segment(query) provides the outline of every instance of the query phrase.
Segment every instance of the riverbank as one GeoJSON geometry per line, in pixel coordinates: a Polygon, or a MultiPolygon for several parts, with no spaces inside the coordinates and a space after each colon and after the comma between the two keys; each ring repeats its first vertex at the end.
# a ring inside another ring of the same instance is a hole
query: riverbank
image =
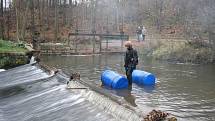
{"type": "Polygon", "coordinates": [[[190,44],[186,42],[177,42],[172,41],[174,42],[168,42],[165,44],[163,44],[154,51],[153,50],[152,56],[156,59],[165,60],[173,62],[184,63],[193,63],[200,64],[213,63],[213,52],[211,48],[202,46],[201,47],[197,47],[194,45],[190,44]]]}
{"type": "Polygon", "coordinates": [[[153,59],[160,60],[177,63],[190,63],[199,64],[214,63],[213,52],[212,48],[206,45],[207,44],[199,45],[198,45],[194,43],[188,43],[190,42],[183,39],[148,39],[143,45],[140,49],[140,53],[144,55],[151,56],[153,59]]]}
{"type": "Polygon", "coordinates": [[[14,67],[28,63],[27,62],[27,58],[26,53],[29,51],[25,48],[24,44],[20,44],[8,41],[2,40],[0,40],[0,68],[5,68],[5,69],[14,67]]]}

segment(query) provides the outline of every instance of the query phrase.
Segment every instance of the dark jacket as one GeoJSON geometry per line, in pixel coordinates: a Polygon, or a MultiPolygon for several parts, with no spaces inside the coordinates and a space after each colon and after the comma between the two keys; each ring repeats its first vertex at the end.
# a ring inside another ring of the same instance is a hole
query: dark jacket
{"type": "Polygon", "coordinates": [[[138,55],[136,50],[132,48],[128,48],[125,54],[125,58],[124,59],[125,63],[124,67],[136,67],[136,66],[138,63],[138,55]]]}

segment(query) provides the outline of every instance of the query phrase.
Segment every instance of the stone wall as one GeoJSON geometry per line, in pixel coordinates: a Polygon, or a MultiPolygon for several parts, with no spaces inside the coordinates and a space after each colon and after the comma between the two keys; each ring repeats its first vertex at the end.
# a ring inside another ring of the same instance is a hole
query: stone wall
{"type": "Polygon", "coordinates": [[[28,61],[28,57],[23,53],[0,53],[0,68],[2,68],[7,69],[12,68],[17,66],[26,64],[28,61]]]}

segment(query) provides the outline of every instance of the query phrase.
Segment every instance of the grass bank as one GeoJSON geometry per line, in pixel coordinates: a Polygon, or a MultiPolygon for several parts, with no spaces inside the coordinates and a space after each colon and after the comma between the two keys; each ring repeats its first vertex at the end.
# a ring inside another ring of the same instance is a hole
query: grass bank
{"type": "Polygon", "coordinates": [[[199,64],[212,63],[214,62],[213,55],[213,51],[210,47],[206,46],[197,46],[194,44],[190,44],[188,41],[184,40],[166,39],[153,39],[155,40],[150,40],[146,41],[142,50],[141,49],[141,53],[154,58],[154,59],[161,60],[178,63],[192,63],[199,64]]]}
{"type": "Polygon", "coordinates": [[[0,53],[8,53],[12,52],[19,53],[23,53],[27,52],[27,50],[24,46],[24,44],[20,44],[11,42],[10,41],[0,40],[0,53]]]}
{"type": "Polygon", "coordinates": [[[213,55],[212,50],[211,48],[202,46],[203,47],[196,47],[193,45],[186,42],[179,42],[175,41],[177,42],[168,42],[165,44],[163,44],[159,47],[153,51],[152,56],[156,59],[166,60],[171,61],[183,63],[199,63],[197,64],[204,63],[209,63],[213,62],[213,55]]]}

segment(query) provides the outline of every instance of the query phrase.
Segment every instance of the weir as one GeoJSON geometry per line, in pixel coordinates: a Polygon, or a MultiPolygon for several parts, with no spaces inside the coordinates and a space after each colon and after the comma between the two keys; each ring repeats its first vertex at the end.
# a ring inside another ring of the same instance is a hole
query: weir
{"type": "Polygon", "coordinates": [[[115,96],[104,91],[100,88],[80,80],[79,82],[75,81],[70,81],[68,85],[68,89],[70,89],[73,91],[79,91],[82,95],[84,97],[92,103],[96,105],[100,108],[104,110],[112,115],[116,118],[120,120],[131,121],[139,121],[143,120],[143,114],[138,108],[134,108],[123,99],[115,96]]]}
{"type": "Polygon", "coordinates": [[[13,87],[18,85],[29,84],[36,82],[40,82],[39,81],[53,76],[53,74],[47,73],[44,67],[43,69],[39,64],[25,64],[27,65],[17,67],[0,73],[0,89],[3,89],[13,87]]]}
{"type": "MultiPolygon", "coordinates": [[[[80,93],[83,98],[89,101],[89,103],[93,104],[94,105],[108,114],[112,115],[116,120],[135,121],[139,121],[143,120],[143,114],[138,108],[134,107],[133,107],[129,104],[122,98],[117,97],[112,94],[105,92],[101,87],[97,87],[92,84],[88,83],[89,81],[85,80],[85,81],[81,80],[79,81],[70,81],[67,87],[70,92],[73,93],[80,93]]],[[[18,86],[31,84],[42,81],[40,82],[51,80],[54,80],[50,78],[53,78],[59,82],[66,83],[69,79],[69,75],[61,71],[55,74],[50,74],[47,67],[39,65],[40,64],[29,64],[22,66],[2,72],[0,74],[0,91],[4,89],[10,88],[18,86]]]]}

